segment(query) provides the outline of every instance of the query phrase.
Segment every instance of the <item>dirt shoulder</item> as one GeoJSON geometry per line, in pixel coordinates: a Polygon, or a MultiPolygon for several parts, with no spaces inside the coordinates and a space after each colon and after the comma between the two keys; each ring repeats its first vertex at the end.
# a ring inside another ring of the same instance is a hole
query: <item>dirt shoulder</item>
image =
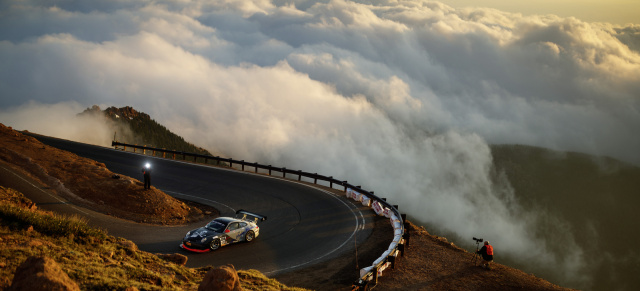
{"type": "Polygon", "coordinates": [[[475,266],[473,260],[473,254],[449,242],[446,238],[431,235],[422,227],[409,223],[408,231],[410,235],[409,245],[404,256],[399,259],[397,268],[385,274],[379,278],[377,286],[382,290],[571,290],[553,284],[545,280],[511,267],[496,263],[492,263],[490,270],[475,266]]]}
{"type": "Polygon", "coordinates": [[[60,196],[75,203],[109,215],[138,222],[173,225],[186,223],[202,219],[205,211],[215,211],[215,209],[202,210],[198,207],[191,206],[166,194],[152,186],[151,190],[144,190],[142,182],[131,177],[111,172],[104,164],[55,148],[45,145],[34,138],[26,135],[0,124],[0,159],[11,165],[13,169],[31,177],[44,185],[47,185],[60,196]]]}

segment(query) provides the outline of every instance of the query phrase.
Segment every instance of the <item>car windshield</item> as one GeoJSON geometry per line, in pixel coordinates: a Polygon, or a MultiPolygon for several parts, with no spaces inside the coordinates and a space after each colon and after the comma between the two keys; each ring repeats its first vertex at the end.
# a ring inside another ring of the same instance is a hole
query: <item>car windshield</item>
{"type": "Polygon", "coordinates": [[[214,220],[212,221],[206,225],[206,228],[216,232],[221,233],[225,230],[226,226],[226,224],[216,220],[214,220]]]}

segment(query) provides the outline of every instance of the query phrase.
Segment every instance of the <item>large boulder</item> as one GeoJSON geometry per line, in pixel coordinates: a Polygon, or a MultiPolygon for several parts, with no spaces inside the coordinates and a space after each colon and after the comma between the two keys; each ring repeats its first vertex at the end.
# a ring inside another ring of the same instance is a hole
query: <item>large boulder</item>
{"type": "Polygon", "coordinates": [[[28,257],[16,270],[11,286],[8,290],[76,290],[80,290],[79,286],[72,280],[68,276],[53,259],[46,257],[28,257]]]}
{"type": "Polygon", "coordinates": [[[239,278],[236,270],[233,265],[229,264],[218,268],[214,268],[209,271],[206,275],[199,287],[198,291],[220,290],[221,291],[241,291],[243,290],[240,284],[239,278]]]}

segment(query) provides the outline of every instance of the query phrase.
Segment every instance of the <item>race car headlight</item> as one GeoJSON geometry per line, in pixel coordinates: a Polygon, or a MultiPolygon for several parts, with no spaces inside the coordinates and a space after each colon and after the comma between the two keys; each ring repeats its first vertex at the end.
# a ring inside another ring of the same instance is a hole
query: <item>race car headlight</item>
{"type": "Polygon", "coordinates": [[[205,238],[202,238],[201,243],[203,243],[207,240],[206,236],[205,238]]]}

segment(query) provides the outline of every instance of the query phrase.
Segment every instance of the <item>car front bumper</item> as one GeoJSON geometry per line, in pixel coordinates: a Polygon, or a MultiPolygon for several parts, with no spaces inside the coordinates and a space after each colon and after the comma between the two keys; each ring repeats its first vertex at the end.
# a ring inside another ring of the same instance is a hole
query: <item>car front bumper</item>
{"type": "Polygon", "coordinates": [[[189,251],[201,253],[208,252],[212,250],[206,246],[198,245],[200,244],[195,244],[191,242],[183,241],[180,245],[181,248],[189,251]]]}

